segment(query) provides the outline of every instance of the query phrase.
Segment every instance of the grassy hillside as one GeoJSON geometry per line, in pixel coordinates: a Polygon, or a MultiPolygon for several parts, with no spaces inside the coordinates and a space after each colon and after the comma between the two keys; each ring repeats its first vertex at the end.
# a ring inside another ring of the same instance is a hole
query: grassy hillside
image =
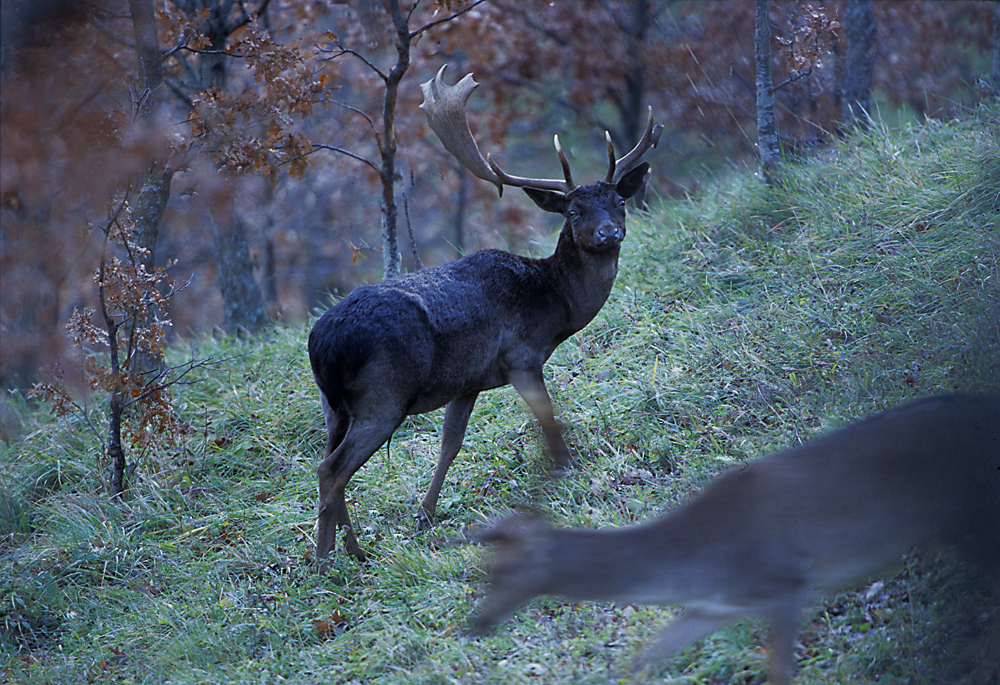
{"type": "MultiPolygon", "coordinates": [[[[413,418],[355,477],[348,497],[371,560],[362,567],[339,553],[329,577],[315,577],[310,568],[315,512],[315,466],[324,441],[320,411],[305,352],[306,328],[280,328],[252,342],[206,339],[176,345],[175,360],[211,357],[224,360],[193,385],[175,389],[178,410],[193,429],[175,449],[131,455],[137,464],[126,501],[112,504],[102,486],[99,443],[81,422],[50,420],[46,412],[9,399],[0,466],[0,680],[19,683],[602,683],[615,680],[646,638],[673,613],[669,608],[534,601],[487,639],[463,636],[464,621],[485,589],[480,547],[449,542],[517,503],[533,502],[562,524],[608,526],[646,519],[687,499],[720,470],[918,396],[956,389],[1000,389],[1000,120],[995,109],[960,122],[869,133],[789,168],[780,188],[768,192],[753,178],[734,176],[685,201],[671,201],[630,222],[619,282],[599,318],[558,350],[547,366],[547,379],[582,466],[556,483],[545,479],[536,425],[511,389],[482,394],[439,503],[440,527],[415,534],[414,509],[430,479],[440,438],[441,412],[413,418]]],[[[975,639],[1000,624],[997,598],[974,594],[961,566],[928,555],[912,556],[899,573],[831,599],[809,611],[801,638],[798,683],[925,683],[989,677],[975,639]]],[[[747,620],[721,631],[667,663],[652,683],[761,683],[766,626],[747,620]]]]}

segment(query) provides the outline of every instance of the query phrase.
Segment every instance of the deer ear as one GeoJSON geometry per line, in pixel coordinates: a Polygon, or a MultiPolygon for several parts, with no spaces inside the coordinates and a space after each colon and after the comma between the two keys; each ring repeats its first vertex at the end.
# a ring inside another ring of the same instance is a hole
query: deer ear
{"type": "Polygon", "coordinates": [[[625,199],[629,199],[637,193],[643,184],[650,165],[646,162],[643,162],[632,169],[623,176],[618,182],[616,186],[616,190],[621,197],[625,199]]]}
{"type": "Polygon", "coordinates": [[[543,190],[524,186],[523,190],[533,201],[538,207],[545,211],[560,214],[564,214],[568,204],[568,199],[566,194],[555,191],[543,190]]]}

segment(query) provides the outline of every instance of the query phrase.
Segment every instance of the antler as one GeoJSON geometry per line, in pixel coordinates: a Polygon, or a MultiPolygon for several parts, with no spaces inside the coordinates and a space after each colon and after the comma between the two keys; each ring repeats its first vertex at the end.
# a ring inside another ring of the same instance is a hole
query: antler
{"type": "Polygon", "coordinates": [[[452,87],[443,82],[443,75],[448,65],[444,65],[433,79],[421,85],[425,100],[420,106],[425,112],[431,127],[448,151],[466,168],[477,177],[497,185],[498,192],[502,195],[504,185],[515,187],[529,187],[568,193],[576,187],[572,180],[569,165],[559,142],[558,136],[554,136],[554,144],[563,169],[565,180],[518,177],[507,174],[494,162],[489,154],[484,159],[472,135],[467,118],[467,101],[472,92],[479,84],[473,80],[472,74],[468,74],[452,87]]]}
{"type": "Polygon", "coordinates": [[[654,125],[652,107],[649,107],[646,129],[641,139],[632,150],[616,161],[610,133],[606,132],[609,161],[609,167],[605,182],[610,183],[616,183],[642,156],[649,148],[656,148],[664,127],[658,123],[654,125]]]}

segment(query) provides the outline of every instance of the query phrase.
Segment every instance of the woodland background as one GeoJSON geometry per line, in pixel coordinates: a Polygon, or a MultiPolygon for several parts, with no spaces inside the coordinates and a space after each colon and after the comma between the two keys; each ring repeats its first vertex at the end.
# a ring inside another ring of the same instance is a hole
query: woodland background
{"type": "MultiPolygon", "coordinates": [[[[147,266],[168,269],[177,291],[157,316],[170,337],[211,329],[252,335],[273,320],[300,322],[356,285],[383,277],[378,145],[386,145],[385,78],[399,68],[398,21],[403,17],[413,37],[407,68],[401,75],[392,131],[398,139],[395,180],[403,270],[441,263],[485,246],[538,255],[546,254],[556,222],[513,191],[502,197],[456,165],[426,127],[419,86],[446,63],[450,82],[471,71],[481,84],[469,105],[477,140],[514,174],[560,176],[550,137],[558,132],[580,179],[596,177],[604,165],[603,132],[609,130],[620,153],[636,142],[649,105],[666,129],[658,149],[647,155],[653,169],[646,201],[692,192],[706,178],[755,165],[754,2],[531,1],[527,0],[380,2],[173,0],[82,2],[4,0],[0,106],[0,386],[25,389],[55,362],[63,366],[72,343],[64,328],[75,310],[96,306],[95,272],[106,244],[101,228],[124,209],[131,215],[147,266]]],[[[862,60],[871,66],[872,116],[888,122],[953,117],[989,94],[991,64],[995,65],[997,2],[872,2],[875,36],[862,60]]],[[[785,155],[809,154],[843,133],[845,89],[850,89],[844,12],[855,3],[770,2],[774,82],[779,131],[785,155]]]]}

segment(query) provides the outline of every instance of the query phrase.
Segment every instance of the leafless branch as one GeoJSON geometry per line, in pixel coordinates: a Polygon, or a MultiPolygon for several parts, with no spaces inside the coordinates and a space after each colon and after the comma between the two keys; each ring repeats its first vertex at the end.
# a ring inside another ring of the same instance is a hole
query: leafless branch
{"type": "Polygon", "coordinates": [[[424,32],[440,24],[449,22],[469,11],[487,0],[477,0],[467,7],[449,16],[431,22],[413,32],[411,32],[410,37],[412,39],[417,37],[424,32]]]}
{"type": "Polygon", "coordinates": [[[807,69],[793,74],[780,83],[774,86],[769,90],[773,93],[788,85],[811,75],[812,66],[807,69]]]}
{"type": "Polygon", "coordinates": [[[183,381],[182,379],[193,370],[216,366],[231,359],[227,358],[219,359],[210,358],[206,359],[192,359],[187,362],[158,371],[146,384],[142,392],[121,406],[124,409],[144,399],[150,395],[168,388],[174,385],[191,385],[198,381],[183,381]],[[163,382],[157,382],[166,378],[170,379],[163,382]],[[179,371],[173,378],[174,373],[179,371]]]}
{"type": "Polygon", "coordinates": [[[350,55],[355,57],[380,77],[384,81],[388,81],[388,75],[383,72],[373,63],[360,53],[352,49],[344,47],[339,41],[334,44],[338,47],[337,51],[330,50],[321,47],[319,52],[326,53],[334,53],[322,60],[324,62],[333,60],[344,55],[350,55]]]}
{"type": "Polygon", "coordinates": [[[334,146],[322,144],[312,144],[312,150],[297,156],[281,162],[281,165],[283,165],[307,156],[319,150],[323,149],[337,152],[351,158],[368,165],[378,173],[380,171],[378,166],[374,162],[342,148],[334,146]]]}
{"type": "Polygon", "coordinates": [[[345,103],[327,98],[324,98],[319,101],[334,105],[355,113],[364,118],[373,132],[376,132],[376,125],[369,115],[363,111],[345,103]]]}
{"type": "Polygon", "coordinates": [[[408,204],[408,198],[405,189],[402,193],[404,212],[408,234],[411,242],[411,247],[412,253],[415,263],[416,269],[419,270],[423,268],[416,244],[414,233],[410,218],[408,204]]]}
{"type": "Polygon", "coordinates": [[[86,407],[81,405],[75,401],[71,401],[69,405],[73,408],[73,412],[77,415],[93,433],[101,444],[103,453],[108,449],[108,443],[101,431],[93,422],[86,407]]]}

